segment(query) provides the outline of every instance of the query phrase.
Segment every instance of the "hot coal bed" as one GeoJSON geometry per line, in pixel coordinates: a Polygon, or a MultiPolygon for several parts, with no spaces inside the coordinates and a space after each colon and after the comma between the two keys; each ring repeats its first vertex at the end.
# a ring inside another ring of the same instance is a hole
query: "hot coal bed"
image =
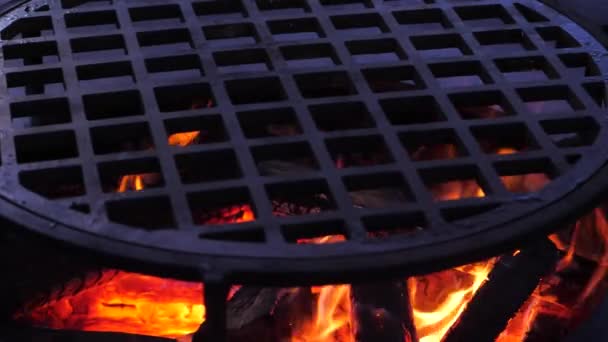
{"type": "Polygon", "coordinates": [[[604,196],[608,189],[607,57],[608,5],[589,0],[575,2],[523,0],[81,0],[19,1],[1,2],[2,74],[0,92],[0,258],[3,279],[0,283],[0,341],[275,342],[524,342],[606,340],[608,273],[608,220],[604,196]]]}

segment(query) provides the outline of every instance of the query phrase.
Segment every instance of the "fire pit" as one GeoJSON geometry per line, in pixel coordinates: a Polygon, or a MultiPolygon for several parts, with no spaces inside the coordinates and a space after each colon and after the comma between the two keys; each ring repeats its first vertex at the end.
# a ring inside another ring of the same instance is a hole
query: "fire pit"
{"type": "MultiPolygon", "coordinates": [[[[5,112],[1,148],[0,214],[21,232],[34,233],[69,245],[71,253],[89,257],[84,264],[107,268],[88,276],[77,275],[78,283],[21,307],[14,319],[55,328],[75,329],[83,324],[66,322],[79,315],[56,306],[80,300],[120,306],[109,289],[132,293],[170,287],[189,304],[189,326],[135,333],[174,337],[190,333],[206,319],[194,338],[203,341],[237,340],[256,332],[268,340],[287,334],[292,342],[329,341],[495,341],[518,341],[514,330],[531,331],[523,312],[564,279],[563,270],[571,271],[575,255],[604,266],[603,245],[579,246],[594,234],[606,239],[602,208],[573,226],[565,227],[596,207],[608,185],[606,111],[606,49],[585,30],[538,1],[358,1],[237,1],[120,1],[11,1],[1,22],[5,80],[0,103],[5,112]],[[447,321],[424,318],[429,298],[447,293],[460,296],[447,321]],[[269,330],[243,326],[277,311],[286,318],[269,330]],[[333,307],[341,326],[324,326],[321,308],[333,307]],[[318,320],[294,326],[295,316],[307,310],[318,320]],[[195,282],[191,283],[128,273],[137,272],[195,282]],[[237,310],[239,319],[226,321],[226,311],[237,310]],[[460,284],[436,290],[424,284],[460,284]],[[330,283],[351,285],[292,288],[330,283]],[[204,282],[205,302],[193,299],[201,292],[204,282]],[[303,308],[314,297],[318,306],[303,308]],[[129,287],[144,281],[150,288],[129,287]],[[333,337],[318,337],[329,330],[333,337]]],[[[592,270],[570,298],[598,297],[604,273],[592,270]]],[[[148,298],[152,306],[168,299],[159,292],[148,298]]]]}

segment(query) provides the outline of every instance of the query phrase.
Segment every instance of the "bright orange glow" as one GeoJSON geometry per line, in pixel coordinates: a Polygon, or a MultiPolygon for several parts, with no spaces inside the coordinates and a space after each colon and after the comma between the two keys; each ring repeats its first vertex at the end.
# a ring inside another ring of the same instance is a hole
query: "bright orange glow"
{"type": "Polygon", "coordinates": [[[95,284],[77,293],[48,302],[29,311],[22,317],[36,325],[56,329],[63,329],[93,331],[109,331],[168,337],[177,337],[195,332],[204,320],[205,312],[202,284],[161,278],[128,272],[104,271],[104,276],[95,284]]]}
{"type": "Polygon", "coordinates": [[[547,286],[542,284],[535,289],[531,296],[524,304],[516,315],[509,322],[506,328],[499,336],[495,342],[520,342],[525,341],[527,334],[530,330],[539,314],[548,314],[557,317],[568,318],[572,310],[558,303],[558,300],[553,296],[542,294],[542,288],[547,286]]]}
{"type": "Polygon", "coordinates": [[[203,219],[196,223],[207,225],[214,225],[223,224],[240,223],[254,221],[256,217],[252,208],[249,204],[244,204],[242,205],[235,205],[219,209],[217,215],[203,219]]]}
{"type": "Polygon", "coordinates": [[[499,148],[496,152],[497,154],[502,155],[514,154],[518,152],[516,149],[505,147],[501,147],[503,148],[499,148]]]}
{"type": "MultiPolygon", "coordinates": [[[[210,218],[202,222],[198,222],[201,224],[217,224],[236,223],[247,222],[255,220],[255,215],[251,206],[246,204],[222,208],[219,213],[219,216],[210,218]]],[[[125,175],[120,178],[117,192],[124,192],[129,190],[142,191],[146,186],[146,178],[154,179],[151,174],[143,173],[139,174],[125,175]]],[[[168,141],[169,145],[184,147],[195,143],[200,137],[200,131],[187,131],[189,132],[176,133],[169,136],[168,141]]]]}
{"type": "Polygon", "coordinates": [[[538,191],[540,190],[550,182],[550,178],[546,174],[542,173],[532,173],[528,174],[518,175],[500,176],[501,180],[507,189],[512,192],[521,192],[526,193],[538,191]]]}
{"type": "Polygon", "coordinates": [[[568,245],[562,241],[558,234],[552,234],[548,236],[549,240],[560,250],[566,250],[568,247],[568,245]]]}
{"type": "Polygon", "coordinates": [[[452,200],[456,200],[464,198],[477,198],[484,197],[485,193],[483,190],[475,180],[460,180],[456,181],[450,181],[436,184],[431,187],[431,192],[435,200],[440,200],[445,201],[452,200]]]}
{"type": "Polygon", "coordinates": [[[245,212],[241,217],[241,218],[236,221],[238,222],[247,222],[255,220],[255,216],[250,206],[249,206],[245,212]]]}
{"type": "MultiPolygon", "coordinates": [[[[113,331],[170,337],[183,336],[196,331],[204,319],[205,311],[202,296],[203,285],[124,272],[111,271],[104,279],[75,294],[47,302],[21,316],[36,325],[58,329],[113,331]]],[[[577,266],[575,260],[578,255],[596,261],[598,266],[590,276],[576,302],[576,306],[589,300],[608,274],[608,223],[602,209],[598,208],[574,225],[570,238],[555,233],[548,238],[565,254],[556,267],[557,272],[544,278],[495,342],[523,342],[539,314],[562,318],[571,318],[573,314],[572,304],[563,304],[553,290],[563,282],[558,273],[577,266]]],[[[419,342],[440,342],[455,323],[487,279],[498,258],[488,260],[408,279],[408,288],[419,342]]],[[[356,323],[353,314],[350,285],[326,285],[296,290],[310,291],[314,298],[312,316],[303,314],[302,319],[293,323],[290,342],[355,342],[354,329],[356,323]]],[[[477,181],[472,179],[444,182],[430,188],[435,200],[450,200],[486,196],[477,181]]],[[[212,214],[203,213],[200,224],[218,224],[247,222],[255,219],[253,208],[247,204],[237,204],[215,210],[212,214]]],[[[501,179],[506,189],[513,192],[537,192],[551,180],[546,174],[533,173],[524,175],[502,176],[501,179]]],[[[146,174],[123,175],[116,191],[141,190],[151,183],[146,174]]],[[[201,137],[198,131],[174,134],[169,137],[169,145],[188,146],[201,137]]],[[[298,239],[297,244],[326,244],[346,241],[345,235],[329,235],[320,237],[298,239]]],[[[444,146],[435,150],[420,150],[420,158],[456,157],[457,151],[453,148],[444,146]]],[[[510,154],[518,152],[511,148],[499,148],[497,154],[510,154]]],[[[345,167],[345,158],[337,158],[336,167],[345,167]]],[[[230,299],[236,291],[236,286],[229,294],[230,299]]],[[[512,255],[516,256],[522,251],[516,250],[512,255]]]]}
{"type": "Polygon", "coordinates": [[[302,238],[297,240],[298,245],[299,244],[326,244],[342,242],[346,240],[345,236],[343,235],[328,235],[326,236],[314,238],[302,238]]]}
{"type": "Polygon", "coordinates": [[[168,141],[169,145],[176,146],[184,147],[192,144],[196,142],[200,135],[200,131],[192,131],[188,132],[177,133],[173,134],[168,137],[168,141]]]}
{"type": "MultiPolygon", "coordinates": [[[[408,285],[414,317],[414,322],[420,342],[439,342],[458,319],[474,295],[485,282],[497,259],[492,259],[487,261],[459,267],[431,274],[408,279],[408,285]]],[[[467,180],[457,180],[436,184],[431,189],[434,200],[456,200],[464,198],[475,198],[484,197],[485,193],[477,181],[473,179],[467,180]]],[[[450,158],[455,156],[456,150],[442,148],[441,150],[436,150],[441,156],[450,158]]]]}
{"type": "Polygon", "coordinates": [[[410,278],[408,282],[414,315],[414,321],[420,342],[440,342],[449,329],[458,319],[475,294],[486,280],[495,263],[496,259],[492,259],[484,262],[480,262],[443,271],[423,276],[410,278]]]}
{"type": "Polygon", "coordinates": [[[121,177],[119,186],[116,192],[125,192],[131,190],[139,191],[144,189],[144,183],[142,174],[134,174],[132,175],[125,175],[121,177]]]}
{"type": "Polygon", "coordinates": [[[314,288],[312,289],[317,298],[313,321],[309,322],[305,322],[300,329],[293,334],[290,342],[355,342],[354,336],[352,332],[352,317],[350,297],[351,288],[350,285],[332,285],[314,288]]]}
{"type": "MultiPolygon", "coordinates": [[[[313,286],[310,291],[316,296],[316,304],[314,308],[313,319],[300,325],[293,334],[290,342],[356,342],[352,331],[353,323],[351,303],[350,297],[351,289],[350,285],[313,286]]],[[[306,244],[322,244],[342,242],[346,238],[342,235],[330,235],[321,237],[308,239],[299,239],[297,243],[306,244]]]]}
{"type": "MultiPolygon", "coordinates": [[[[119,184],[116,190],[117,192],[136,191],[140,191],[144,189],[146,184],[145,180],[151,174],[141,173],[143,174],[130,174],[121,176],[119,180],[119,184]]],[[[196,142],[200,134],[200,131],[189,131],[191,132],[176,133],[169,136],[168,141],[169,145],[184,147],[196,142]]]]}

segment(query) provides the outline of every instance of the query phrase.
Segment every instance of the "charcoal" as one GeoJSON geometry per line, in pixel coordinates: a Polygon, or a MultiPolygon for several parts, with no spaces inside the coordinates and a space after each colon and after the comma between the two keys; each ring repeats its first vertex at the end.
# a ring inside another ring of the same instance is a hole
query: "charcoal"
{"type": "Polygon", "coordinates": [[[299,163],[295,162],[282,161],[278,160],[269,160],[258,163],[258,167],[262,175],[267,176],[283,175],[297,173],[308,172],[315,169],[309,164],[304,161],[299,163]]]}
{"type": "Polygon", "coordinates": [[[350,192],[350,197],[355,206],[366,208],[383,208],[396,203],[402,203],[407,201],[405,194],[399,189],[382,188],[380,189],[371,189],[359,190],[350,192]]]}

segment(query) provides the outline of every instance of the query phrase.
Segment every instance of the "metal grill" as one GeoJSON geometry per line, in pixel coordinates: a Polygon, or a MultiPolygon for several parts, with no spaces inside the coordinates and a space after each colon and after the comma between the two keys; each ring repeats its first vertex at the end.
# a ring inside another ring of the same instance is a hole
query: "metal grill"
{"type": "Polygon", "coordinates": [[[410,273],[432,270],[505,250],[530,235],[545,233],[590,203],[603,188],[606,96],[602,72],[607,70],[606,51],[581,28],[535,1],[362,0],[152,1],[122,1],[60,0],[23,2],[3,18],[2,47],[5,75],[2,93],[2,211],[28,228],[102,252],[189,273],[219,274],[241,282],[296,283],[348,279],[368,273],[410,273]],[[540,175],[552,179],[541,191],[509,192],[508,176],[540,175]],[[341,235],[347,241],[323,246],[296,242],[329,235],[341,235]],[[133,183],[119,191],[122,178],[139,174],[144,191],[135,191],[133,183]],[[188,144],[172,143],[173,135],[199,132],[188,144]],[[457,183],[458,195],[445,193],[457,183]]]}

